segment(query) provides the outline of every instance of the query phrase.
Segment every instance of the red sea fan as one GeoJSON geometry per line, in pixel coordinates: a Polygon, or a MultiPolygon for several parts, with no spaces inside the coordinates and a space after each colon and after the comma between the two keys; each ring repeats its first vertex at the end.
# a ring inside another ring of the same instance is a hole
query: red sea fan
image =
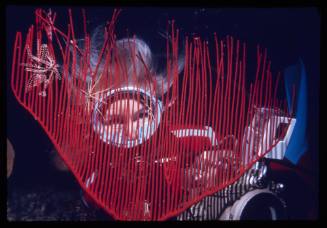
{"type": "Polygon", "coordinates": [[[114,11],[112,18],[103,31],[103,44],[97,51],[96,62],[92,55],[95,45],[86,31],[86,18],[83,10],[83,17],[85,37],[81,46],[76,40],[71,12],[69,9],[69,21],[66,32],[59,30],[55,25],[56,14],[47,13],[40,9],[36,13],[36,24],[31,26],[24,41],[21,32],[17,32],[13,55],[11,86],[17,100],[38,121],[81,186],[95,201],[101,207],[115,218],[122,220],[163,220],[179,214],[203,198],[220,190],[236,181],[279,142],[280,137],[275,137],[278,124],[282,122],[290,123],[291,113],[286,107],[286,103],[277,99],[278,77],[276,82],[272,75],[266,52],[257,47],[257,68],[255,80],[247,90],[246,79],[246,45],[230,36],[220,40],[215,33],[213,47],[199,37],[186,38],[184,56],[179,58],[179,33],[172,22],[171,40],[167,40],[167,62],[165,74],[155,72],[151,67],[151,56],[146,46],[135,37],[117,40],[115,33],[115,23],[120,11],[114,11]]]}

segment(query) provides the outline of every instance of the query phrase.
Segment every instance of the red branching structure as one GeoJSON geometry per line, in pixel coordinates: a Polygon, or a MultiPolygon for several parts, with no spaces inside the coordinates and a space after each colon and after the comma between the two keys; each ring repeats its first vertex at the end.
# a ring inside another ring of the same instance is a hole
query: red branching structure
{"type": "Polygon", "coordinates": [[[71,11],[69,9],[69,21],[66,32],[62,32],[55,25],[56,14],[46,13],[41,9],[36,11],[36,25],[31,26],[24,41],[21,32],[17,32],[13,54],[11,86],[17,100],[37,120],[53,143],[60,155],[72,172],[85,192],[93,198],[97,204],[116,219],[125,220],[164,220],[177,215],[206,196],[214,193],[235,182],[257,161],[270,151],[280,140],[275,135],[278,117],[291,118],[292,112],[286,108],[286,102],[277,100],[279,76],[275,80],[272,75],[266,52],[257,47],[257,68],[255,80],[246,91],[246,45],[230,36],[220,40],[214,33],[214,48],[198,37],[185,39],[185,54],[183,75],[178,74],[178,45],[179,33],[172,23],[171,42],[167,41],[167,82],[172,85],[168,92],[159,94],[155,91],[163,91],[164,83],[154,83],[155,73],[148,68],[145,60],[137,51],[132,37],[128,43],[132,56],[128,64],[127,57],[119,52],[114,31],[116,21],[120,11],[114,11],[111,22],[107,24],[104,34],[104,42],[95,67],[90,62],[90,52],[92,45],[86,26],[85,12],[83,10],[83,19],[85,36],[83,48],[77,45],[71,11]],[[132,110],[145,110],[143,114],[136,117],[127,114],[132,104],[132,110]],[[270,121],[270,127],[260,131],[253,130],[266,123],[270,121]],[[139,66],[143,66],[144,81],[139,80],[139,66]],[[126,136],[132,128],[137,130],[137,135],[126,136]],[[134,125],[126,124],[125,120],[132,120],[134,125]]]}

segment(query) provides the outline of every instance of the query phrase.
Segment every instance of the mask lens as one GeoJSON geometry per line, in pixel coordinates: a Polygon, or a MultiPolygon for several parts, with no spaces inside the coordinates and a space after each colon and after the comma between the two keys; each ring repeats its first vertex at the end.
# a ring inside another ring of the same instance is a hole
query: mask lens
{"type": "Polygon", "coordinates": [[[96,110],[100,110],[94,114],[94,129],[100,133],[100,139],[107,143],[115,145],[116,146],[129,148],[140,144],[151,137],[154,133],[160,121],[161,111],[161,104],[157,99],[144,92],[140,92],[140,89],[129,90],[125,90],[119,91],[108,95],[96,104],[96,110]]]}

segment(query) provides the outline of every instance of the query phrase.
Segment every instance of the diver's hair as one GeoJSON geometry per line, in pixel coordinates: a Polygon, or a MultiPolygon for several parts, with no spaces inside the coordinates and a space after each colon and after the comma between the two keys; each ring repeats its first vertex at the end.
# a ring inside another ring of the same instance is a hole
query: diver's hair
{"type": "MultiPolygon", "coordinates": [[[[172,77],[169,77],[169,72],[165,70],[158,72],[155,66],[155,59],[154,59],[149,45],[144,41],[138,37],[135,36],[131,38],[123,38],[115,41],[114,47],[114,53],[111,53],[112,59],[116,58],[119,59],[119,63],[111,61],[110,65],[105,64],[105,57],[100,61],[96,77],[99,77],[100,73],[108,70],[110,77],[120,77],[119,72],[123,73],[125,77],[129,78],[119,86],[132,86],[136,82],[140,83],[149,82],[154,83],[156,91],[157,98],[166,93],[172,85],[173,82],[172,77]],[[104,69],[106,67],[109,69],[104,69]],[[168,78],[170,79],[168,83],[168,78]]],[[[98,64],[101,50],[104,44],[104,38],[105,26],[101,25],[96,27],[92,34],[91,38],[90,63],[92,69],[94,70],[98,64]]],[[[184,67],[184,58],[181,53],[177,63],[178,74],[180,74],[184,67]]],[[[77,42],[81,48],[84,44],[84,40],[82,39],[77,42]]],[[[90,82],[92,76],[88,75],[86,77],[86,83],[90,82]]],[[[79,66],[76,66],[78,72],[79,66]]],[[[114,78],[110,81],[116,81],[114,78]]]]}

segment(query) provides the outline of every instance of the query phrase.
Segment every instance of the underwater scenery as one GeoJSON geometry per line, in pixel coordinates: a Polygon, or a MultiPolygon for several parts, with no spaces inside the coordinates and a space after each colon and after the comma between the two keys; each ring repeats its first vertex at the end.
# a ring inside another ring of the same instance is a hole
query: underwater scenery
{"type": "Polygon", "coordinates": [[[157,7],[61,6],[51,5],[29,6],[9,5],[6,9],[6,125],[7,165],[7,221],[101,221],[126,220],[130,221],[241,220],[316,220],[319,216],[319,132],[320,66],[320,10],[314,7],[282,8],[157,7]]]}

